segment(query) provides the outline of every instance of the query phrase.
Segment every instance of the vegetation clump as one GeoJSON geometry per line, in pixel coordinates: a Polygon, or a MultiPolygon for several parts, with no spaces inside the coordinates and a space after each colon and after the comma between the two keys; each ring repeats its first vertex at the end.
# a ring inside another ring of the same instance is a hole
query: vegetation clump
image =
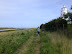
{"type": "Polygon", "coordinates": [[[53,31],[62,30],[67,28],[67,21],[59,17],[58,19],[55,19],[47,23],[41,25],[40,28],[43,30],[47,31],[51,31],[52,32],[53,31]]]}

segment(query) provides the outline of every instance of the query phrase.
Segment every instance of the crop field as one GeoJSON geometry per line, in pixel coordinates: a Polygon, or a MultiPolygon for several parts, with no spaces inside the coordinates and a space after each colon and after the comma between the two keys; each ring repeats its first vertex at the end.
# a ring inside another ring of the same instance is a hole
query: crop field
{"type": "Polygon", "coordinates": [[[21,30],[13,31],[5,32],[1,32],[0,35],[0,54],[72,54],[72,39],[69,39],[61,34],[59,34],[55,32],[50,33],[50,32],[41,31],[39,37],[37,34],[36,29],[25,29],[21,30]]]}

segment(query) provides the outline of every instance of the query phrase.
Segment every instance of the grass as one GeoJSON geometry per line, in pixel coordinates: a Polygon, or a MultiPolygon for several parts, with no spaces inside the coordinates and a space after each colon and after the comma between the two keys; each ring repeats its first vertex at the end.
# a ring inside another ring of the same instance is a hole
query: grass
{"type": "Polygon", "coordinates": [[[43,31],[40,32],[40,36],[39,39],[36,33],[36,29],[23,29],[21,30],[13,31],[5,32],[1,32],[0,35],[0,54],[13,54],[18,48],[19,50],[19,46],[20,47],[28,40],[30,36],[33,36],[31,42],[30,40],[30,44],[27,46],[27,50],[25,54],[72,54],[72,39],[70,39],[62,33],[54,32],[50,32],[52,33],[43,31]]]}
{"type": "Polygon", "coordinates": [[[13,54],[25,41],[26,43],[26,39],[27,41],[32,34],[34,30],[35,29],[23,29],[25,30],[20,30],[7,32],[1,32],[0,35],[0,54],[13,54]]]}
{"type": "Polygon", "coordinates": [[[33,39],[28,47],[28,49],[25,54],[35,54],[35,49],[36,45],[34,44],[36,44],[34,36],[33,39]]]}
{"type": "Polygon", "coordinates": [[[52,33],[48,32],[43,32],[40,34],[41,42],[40,54],[72,54],[72,39],[70,39],[65,36],[62,35],[64,34],[59,34],[55,32],[52,33]]]}
{"type": "Polygon", "coordinates": [[[33,36],[33,40],[32,38],[30,45],[29,43],[28,49],[25,54],[39,54],[40,52],[40,38],[37,34],[36,36],[36,32],[34,32],[33,36]]]}

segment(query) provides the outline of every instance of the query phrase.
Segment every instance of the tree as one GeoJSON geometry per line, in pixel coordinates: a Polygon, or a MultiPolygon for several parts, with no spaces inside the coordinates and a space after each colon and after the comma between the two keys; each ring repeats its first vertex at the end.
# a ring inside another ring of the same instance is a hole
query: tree
{"type": "Polygon", "coordinates": [[[68,18],[68,14],[65,14],[64,17],[66,20],[68,18]]]}
{"type": "Polygon", "coordinates": [[[69,11],[68,16],[69,18],[72,23],[72,13],[70,12],[69,11]]]}
{"type": "Polygon", "coordinates": [[[42,30],[49,31],[51,32],[59,30],[63,30],[63,26],[65,30],[66,27],[67,29],[67,21],[59,17],[58,19],[55,19],[47,23],[43,24],[40,26],[42,30]]]}
{"type": "Polygon", "coordinates": [[[68,12],[68,13],[64,15],[64,16],[65,19],[70,18],[67,20],[72,22],[72,13],[70,12],[68,12]]]}
{"type": "MultiPolygon", "coordinates": [[[[65,19],[70,18],[67,20],[72,22],[72,12],[68,12],[68,13],[64,15],[64,16],[65,19]]],[[[71,11],[72,9],[72,4],[71,6],[71,11]]]]}
{"type": "Polygon", "coordinates": [[[40,29],[42,29],[43,25],[44,24],[41,24],[40,29]]]}

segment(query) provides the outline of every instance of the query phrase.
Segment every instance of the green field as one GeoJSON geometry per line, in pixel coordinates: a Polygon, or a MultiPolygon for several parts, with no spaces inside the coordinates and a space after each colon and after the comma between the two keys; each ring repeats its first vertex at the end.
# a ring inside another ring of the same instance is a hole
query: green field
{"type": "Polygon", "coordinates": [[[6,32],[1,32],[0,35],[0,54],[13,54],[18,48],[19,47],[25,42],[26,42],[27,38],[28,40],[31,35],[32,35],[33,31],[32,29],[27,29],[29,30],[25,29],[23,30],[14,31],[6,32]]]}
{"type": "Polygon", "coordinates": [[[72,39],[67,38],[67,37],[62,34],[58,34],[57,32],[50,32],[52,33],[49,32],[41,31],[39,37],[37,34],[36,29],[25,29],[21,30],[13,31],[5,32],[1,32],[0,35],[0,54],[72,54],[72,39]]]}

